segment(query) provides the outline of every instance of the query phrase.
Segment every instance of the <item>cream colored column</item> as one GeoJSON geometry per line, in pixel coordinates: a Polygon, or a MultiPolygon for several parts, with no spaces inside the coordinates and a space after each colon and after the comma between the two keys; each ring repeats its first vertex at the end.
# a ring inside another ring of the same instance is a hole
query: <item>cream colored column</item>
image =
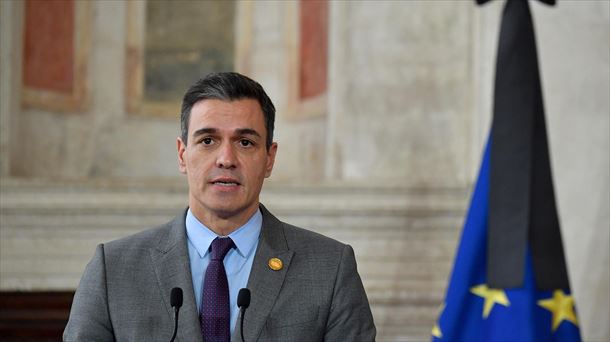
{"type": "Polygon", "coordinates": [[[11,145],[12,136],[16,130],[18,117],[20,109],[21,96],[20,92],[21,78],[22,40],[21,42],[22,32],[23,2],[13,1],[0,1],[0,177],[5,177],[10,176],[10,162],[12,146],[11,145]]]}

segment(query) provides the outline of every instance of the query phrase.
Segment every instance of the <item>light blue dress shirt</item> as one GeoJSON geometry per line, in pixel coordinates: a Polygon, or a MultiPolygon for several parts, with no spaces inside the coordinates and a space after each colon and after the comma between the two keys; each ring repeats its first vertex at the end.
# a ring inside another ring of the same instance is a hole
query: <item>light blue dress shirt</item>
{"type": "MultiPolygon", "coordinates": [[[[258,209],[247,223],[228,235],[237,247],[231,249],[223,259],[228,281],[230,302],[230,331],[232,336],[235,328],[239,312],[237,305],[237,296],[240,289],[246,287],[252,267],[254,257],[257,247],[262,224],[262,214],[258,209]]],[[[188,247],[193,285],[198,311],[201,307],[201,297],[205,273],[211,258],[209,250],[211,243],[218,235],[201,223],[191,212],[189,207],[186,217],[186,228],[188,240],[188,247]]]]}

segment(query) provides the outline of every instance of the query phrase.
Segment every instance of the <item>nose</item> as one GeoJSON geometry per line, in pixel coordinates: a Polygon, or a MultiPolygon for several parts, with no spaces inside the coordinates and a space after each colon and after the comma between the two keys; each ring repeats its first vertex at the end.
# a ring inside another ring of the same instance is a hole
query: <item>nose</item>
{"type": "Polygon", "coordinates": [[[218,150],[216,161],[216,165],[218,168],[231,169],[236,168],[236,156],[232,144],[228,143],[224,143],[218,150]]]}

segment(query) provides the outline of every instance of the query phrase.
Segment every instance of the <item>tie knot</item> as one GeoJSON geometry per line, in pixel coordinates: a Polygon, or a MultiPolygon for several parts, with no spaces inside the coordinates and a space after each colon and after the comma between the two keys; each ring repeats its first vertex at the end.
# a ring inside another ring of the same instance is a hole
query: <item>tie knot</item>
{"type": "Polygon", "coordinates": [[[211,246],[212,260],[223,260],[225,256],[228,252],[234,245],[232,239],[228,237],[226,238],[217,238],[212,242],[211,246]]]}

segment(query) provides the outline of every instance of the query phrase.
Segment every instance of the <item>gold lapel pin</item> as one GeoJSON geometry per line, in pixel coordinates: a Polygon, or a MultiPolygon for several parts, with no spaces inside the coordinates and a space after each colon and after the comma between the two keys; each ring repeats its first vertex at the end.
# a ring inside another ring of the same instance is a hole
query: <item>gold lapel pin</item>
{"type": "Polygon", "coordinates": [[[278,258],[272,258],[268,260],[268,265],[272,270],[277,271],[281,270],[283,267],[283,262],[278,258]]]}

